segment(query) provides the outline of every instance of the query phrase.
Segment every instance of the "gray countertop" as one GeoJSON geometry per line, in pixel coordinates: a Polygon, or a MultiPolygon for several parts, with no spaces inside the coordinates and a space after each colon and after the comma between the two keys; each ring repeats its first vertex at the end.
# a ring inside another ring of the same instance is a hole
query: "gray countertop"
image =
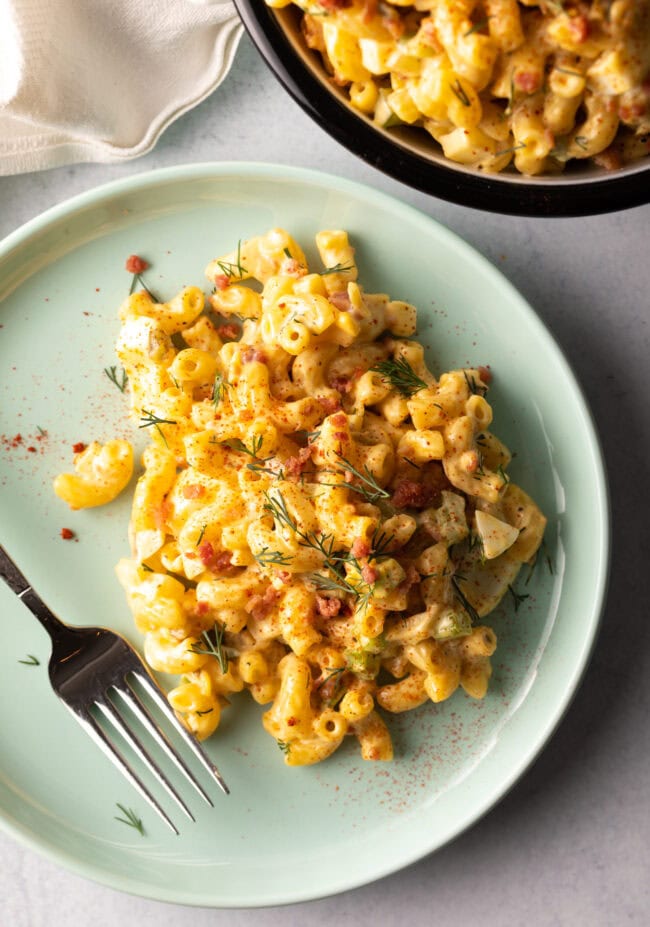
{"type": "Polygon", "coordinates": [[[286,908],[232,911],[193,909],[131,897],[81,879],[0,834],[0,924],[4,927],[73,927],[154,924],[163,927],[304,923],[314,925],[416,924],[549,925],[646,925],[650,923],[650,628],[647,587],[642,579],[650,559],[648,495],[650,424],[647,399],[650,368],[650,206],[591,218],[542,220],[493,215],[448,204],[410,190],[356,159],[310,121],[277,83],[244,36],[230,75],[214,95],[170,127],[151,154],[121,165],[78,165],[0,180],[0,238],[45,209],[96,185],[162,166],[213,160],[268,161],[320,169],[377,187],[420,209],[463,237],[501,270],[537,311],[565,351],[587,395],[601,438],[610,480],[613,517],[613,554],[610,590],[602,628],[586,677],[558,730],[526,775],[494,809],[455,841],[408,869],[371,885],[332,898],[286,908]]]}

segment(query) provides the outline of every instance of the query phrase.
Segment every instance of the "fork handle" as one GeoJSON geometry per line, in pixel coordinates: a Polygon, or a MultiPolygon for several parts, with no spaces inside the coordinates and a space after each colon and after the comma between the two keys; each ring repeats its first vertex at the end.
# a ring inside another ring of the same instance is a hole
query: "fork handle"
{"type": "Polygon", "coordinates": [[[48,633],[52,640],[69,630],[66,625],[57,618],[31,586],[27,579],[0,545],[0,575],[7,585],[21,600],[39,621],[48,633]]]}

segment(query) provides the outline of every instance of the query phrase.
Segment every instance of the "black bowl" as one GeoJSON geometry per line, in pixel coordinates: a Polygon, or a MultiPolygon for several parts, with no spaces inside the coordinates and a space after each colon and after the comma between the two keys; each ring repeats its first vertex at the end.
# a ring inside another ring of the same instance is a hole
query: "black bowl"
{"type": "Polygon", "coordinates": [[[508,171],[497,174],[489,174],[451,162],[423,138],[424,133],[404,127],[384,130],[349,105],[343,92],[330,81],[318,56],[303,45],[299,25],[300,11],[294,6],[274,11],[262,0],[235,0],[236,7],[250,37],[277,78],[308,115],[351,152],[398,181],[431,195],[459,204],[498,213],[549,217],[593,215],[650,203],[650,156],[616,170],[608,170],[582,163],[560,175],[531,177],[508,171]]]}

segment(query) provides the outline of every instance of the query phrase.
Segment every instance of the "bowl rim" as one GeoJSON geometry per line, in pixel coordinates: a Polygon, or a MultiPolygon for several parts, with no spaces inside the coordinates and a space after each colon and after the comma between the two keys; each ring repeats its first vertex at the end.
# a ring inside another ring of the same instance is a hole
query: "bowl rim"
{"type": "Polygon", "coordinates": [[[589,179],[556,183],[541,179],[532,183],[524,178],[474,172],[453,168],[431,160],[378,131],[330,92],[296,53],[273,10],[262,0],[233,0],[246,30],[264,61],[296,103],[324,130],[352,153],[383,173],[404,184],[429,195],[460,205],[497,213],[535,217],[573,217],[604,214],[650,203],[649,159],[642,159],[637,168],[589,179]]]}

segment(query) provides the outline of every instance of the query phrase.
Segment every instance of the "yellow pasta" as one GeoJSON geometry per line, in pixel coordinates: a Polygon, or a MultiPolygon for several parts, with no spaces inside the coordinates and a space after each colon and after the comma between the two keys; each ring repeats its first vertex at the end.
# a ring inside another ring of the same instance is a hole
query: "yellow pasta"
{"type": "MultiPolygon", "coordinates": [[[[322,270],[309,267],[301,246],[278,227],[211,261],[205,273],[216,289],[212,299],[191,298],[206,307],[198,317],[185,309],[191,286],[165,304],[139,297],[126,302],[116,349],[130,376],[129,411],[150,439],[133,497],[130,531],[131,557],[122,559],[116,569],[153,670],[180,676],[168,698],[188,729],[203,739],[216,731],[232,694],[246,689],[264,709],[262,723],[290,766],[320,763],[348,741],[356,741],[363,759],[389,762],[394,752],[385,716],[451,697],[458,690],[476,699],[487,694],[496,636],[483,620],[510,589],[522,564],[535,560],[546,520],[531,498],[508,478],[509,450],[492,432],[488,368],[468,368],[435,374],[426,363],[423,347],[415,341],[416,307],[383,294],[367,293],[359,281],[354,248],[344,230],[323,230],[315,237],[322,270]],[[234,307],[244,308],[240,337],[226,336],[212,312],[230,321],[234,307]]],[[[124,480],[123,466],[114,454],[106,485],[124,480]]],[[[484,43],[471,43],[473,68],[485,66],[484,43]]],[[[451,41],[467,23],[463,18],[446,23],[451,41]]],[[[344,57],[357,42],[346,39],[337,52],[344,57]]]]}
{"type": "Polygon", "coordinates": [[[433,137],[448,160],[496,173],[510,167],[524,175],[557,174],[571,161],[590,159],[610,169],[647,155],[650,132],[650,0],[561,0],[392,0],[388,3],[370,3],[365,0],[265,0],[276,10],[292,4],[302,11],[302,29],[306,44],[321,55],[326,70],[347,93],[351,106],[388,132],[400,125],[420,127],[433,137]]]}

